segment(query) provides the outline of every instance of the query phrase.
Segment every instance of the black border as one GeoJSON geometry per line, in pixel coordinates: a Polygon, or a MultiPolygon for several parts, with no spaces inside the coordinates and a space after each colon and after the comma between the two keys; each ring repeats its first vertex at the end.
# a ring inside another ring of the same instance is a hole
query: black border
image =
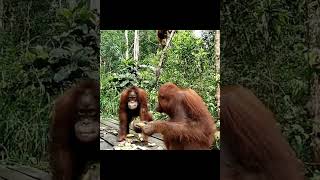
{"type": "Polygon", "coordinates": [[[125,177],[132,179],[171,179],[176,176],[179,179],[200,179],[198,180],[207,179],[220,179],[220,150],[204,151],[205,150],[194,151],[187,150],[183,151],[167,150],[158,151],[154,150],[146,151],[119,151],[109,150],[107,151],[101,151],[101,169],[100,171],[101,179],[122,179],[125,177]]]}
{"type": "Polygon", "coordinates": [[[202,0],[188,1],[184,0],[164,1],[146,1],[146,2],[139,0],[132,1],[110,0],[101,1],[100,12],[101,13],[100,20],[100,30],[113,30],[152,29],[165,29],[188,30],[216,30],[220,29],[220,1],[216,0],[202,0]]]}

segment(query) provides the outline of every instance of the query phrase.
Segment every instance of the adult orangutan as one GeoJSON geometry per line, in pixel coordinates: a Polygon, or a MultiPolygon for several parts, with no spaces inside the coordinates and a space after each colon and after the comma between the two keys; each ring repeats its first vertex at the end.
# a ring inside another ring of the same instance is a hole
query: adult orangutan
{"type": "Polygon", "coordinates": [[[295,153],[290,147],[288,143],[282,135],[277,125],[273,115],[251,91],[241,86],[227,86],[221,89],[221,104],[220,108],[221,130],[223,134],[221,141],[220,166],[221,170],[220,179],[223,180],[285,180],[300,180],[304,179],[304,170],[302,164],[296,157],[295,153]]]}
{"type": "MultiPolygon", "coordinates": [[[[123,141],[126,137],[126,136],[129,132],[129,126],[132,120],[136,117],[140,117],[140,121],[143,121],[148,122],[153,120],[151,115],[148,111],[147,97],[147,93],[142,89],[135,86],[132,87],[125,90],[121,93],[119,109],[120,130],[119,134],[118,141],[123,141]]],[[[134,130],[139,133],[142,131],[139,127],[134,126],[135,128],[134,130]]],[[[145,136],[143,140],[147,141],[147,136],[145,136]]]]}
{"type": "Polygon", "coordinates": [[[99,162],[99,151],[100,147],[99,136],[99,128],[100,126],[99,121],[100,117],[99,96],[99,83],[93,80],[87,80],[81,82],[76,86],[67,91],[55,101],[53,113],[53,117],[50,128],[50,136],[49,147],[50,163],[52,170],[53,180],[71,180],[78,179],[86,168],[86,165],[92,162],[99,162]]]}
{"type": "Polygon", "coordinates": [[[162,133],[167,150],[205,149],[209,150],[213,142],[213,135],[216,130],[216,127],[213,119],[206,105],[200,96],[192,89],[181,89],[172,83],[166,83],[160,87],[158,95],[158,105],[156,110],[161,113],[165,113],[171,118],[166,121],[154,121],[142,126],[143,133],[147,135],[151,135],[155,133],[162,133]]]}

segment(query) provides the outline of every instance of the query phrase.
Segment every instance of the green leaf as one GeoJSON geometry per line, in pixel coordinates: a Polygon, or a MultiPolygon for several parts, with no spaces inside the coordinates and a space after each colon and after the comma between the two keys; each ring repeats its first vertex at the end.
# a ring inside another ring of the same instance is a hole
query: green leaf
{"type": "Polygon", "coordinates": [[[38,58],[43,59],[47,59],[49,56],[48,52],[46,52],[42,46],[37,45],[35,48],[37,55],[38,58]]]}
{"type": "Polygon", "coordinates": [[[74,64],[72,64],[61,68],[54,76],[54,81],[56,82],[60,82],[65,79],[68,78],[71,73],[72,72],[76,70],[77,68],[78,67],[74,64]]]}
{"type": "Polygon", "coordinates": [[[60,16],[61,16],[65,18],[65,19],[69,19],[72,18],[72,13],[69,9],[63,8],[62,9],[58,9],[57,13],[59,17],[60,16]]]}
{"type": "Polygon", "coordinates": [[[302,141],[301,137],[299,136],[295,136],[295,139],[299,148],[301,148],[302,144],[303,144],[302,141]]]}
{"type": "Polygon", "coordinates": [[[88,34],[88,29],[89,29],[87,25],[88,24],[84,24],[78,27],[78,29],[82,30],[82,31],[84,34],[88,34]]]}
{"type": "Polygon", "coordinates": [[[85,73],[88,77],[92,79],[99,80],[99,73],[98,75],[97,71],[85,71],[85,73]]]}
{"type": "Polygon", "coordinates": [[[127,80],[123,81],[120,85],[120,87],[125,87],[129,82],[129,80],[127,80]]]}
{"type": "Polygon", "coordinates": [[[36,59],[36,55],[33,53],[29,51],[28,51],[24,54],[26,55],[24,55],[28,62],[32,62],[36,59]]]}
{"type": "Polygon", "coordinates": [[[49,57],[61,58],[65,58],[70,56],[70,55],[69,51],[66,50],[61,48],[58,48],[51,50],[49,54],[51,56],[49,57]]]}

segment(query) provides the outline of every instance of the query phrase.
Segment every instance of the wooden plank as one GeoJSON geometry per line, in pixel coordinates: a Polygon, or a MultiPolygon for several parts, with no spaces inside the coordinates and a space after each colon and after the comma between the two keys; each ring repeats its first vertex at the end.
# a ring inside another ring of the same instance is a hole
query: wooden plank
{"type": "MultiPolygon", "coordinates": [[[[100,137],[100,150],[113,150],[113,148],[112,144],[110,144],[104,140],[104,139],[100,137]]],[[[100,136],[104,136],[102,135],[104,134],[100,135],[100,136]]]]}
{"type": "Polygon", "coordinates": [[[23,174],[27,175],[36,179],[43,180],[47,180],[51,179],[51,176],[47,173],[37,169],[31,167],[23,166],[8,166],[7,168],[18,172],[23,174]]]}
{"type": "MultiPolygon", "coordinates": [[[[120,143],[117,140],[117,136],[113,135],[114,134],[106,133],[108,134],[103,134],[101,138],[103,139],[107,142],[113,145],[114,146],[118,145],[120,143]]],[[[157,146],[153,147],[147,147],[152,150],[157,150],[157,147],[158,146],[159,146],[163,148],[163,149],[167,149],[166,148],[162,140],[157,139],[152,137],[149,137],[148,140],[151,143],[155,143],[157,146]]],[[[101,123],[101,126],[108,128],[108,127],[114,129],[118,129],[119,126],[110,122],[105,122],[107,123],[101,123]]],[[[135,132],[131,130],[128,132],[133,133],[135,132]]]]}
{"type": "Polygon", "coordinates": [[[35,180],[35,179],[22,173],[9,169],[3,166],[0,166],[0,177],[4,178],[2,179],[13,180],[35,180]]]}
{"type": "MultiPolygon", "coordinates": [[[[154,143],[164,148],[165,148],[165,146],[162,140],[160,140],[157,138],[155,138],[151,136],[151,137],[148,138],[148,140],[150,143],[154,143]]],[[[108,126],[114,129],[117,129],[118,131],[119,126],[111,122],[110,122],[106,121],[108,122],[102,123],[103,125],[108,126]]],[[[135,133],[134,131],[130,129],[129,132],[133,134],[134,133],[135,133]]],[[[118,144],[118,143],[119,142],[115,143],[118,144]]]]}
{"type": "Polygon", "coordinates": [[[113,150],[113,147],[109,144],[103,140],[104,141],[100,142],[100,150],[113,150]]]}
{"type": "Polygon", "coordinates": [[[106,134],[104,134],[101,138],[108,142],[108,143],[113,145],[114,146],[118,145],[119,141],[118,143],[117,138],[115,135],[108,133],[106,134]]]}
{"type": "MultiPolygon", "coordinates": [[[[119,121],[118,121],[111,119],[105,119],[107,120],[103,122],[108,122],[108,121],[118,126],[119,129],[119,121]]],[[[163,140],[163,138],[161,134],[154,134],[151,136],[157,139],[162,140],[163,140]]],[[[129,129],[134,130],[132,128],[129,129]]]]}

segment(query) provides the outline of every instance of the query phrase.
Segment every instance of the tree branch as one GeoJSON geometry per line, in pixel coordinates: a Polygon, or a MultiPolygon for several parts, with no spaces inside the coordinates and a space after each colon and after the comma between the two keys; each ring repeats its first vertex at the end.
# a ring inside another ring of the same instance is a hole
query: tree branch
{"type": "Polygon", "coordinates": [[[163,66],[164,62],[164,58],[168,48],[169,48],[170,44],[171,41],[173,36],[176,31],[174,30],[172,30],[172,31],[167,41],[166,40],[166,45],[162,51],[161,52],[160,58],[158,66],[156,70],[156,81],[155,85],[158,85],[158,83],[160,76],[160,72],[163,66]]]}

